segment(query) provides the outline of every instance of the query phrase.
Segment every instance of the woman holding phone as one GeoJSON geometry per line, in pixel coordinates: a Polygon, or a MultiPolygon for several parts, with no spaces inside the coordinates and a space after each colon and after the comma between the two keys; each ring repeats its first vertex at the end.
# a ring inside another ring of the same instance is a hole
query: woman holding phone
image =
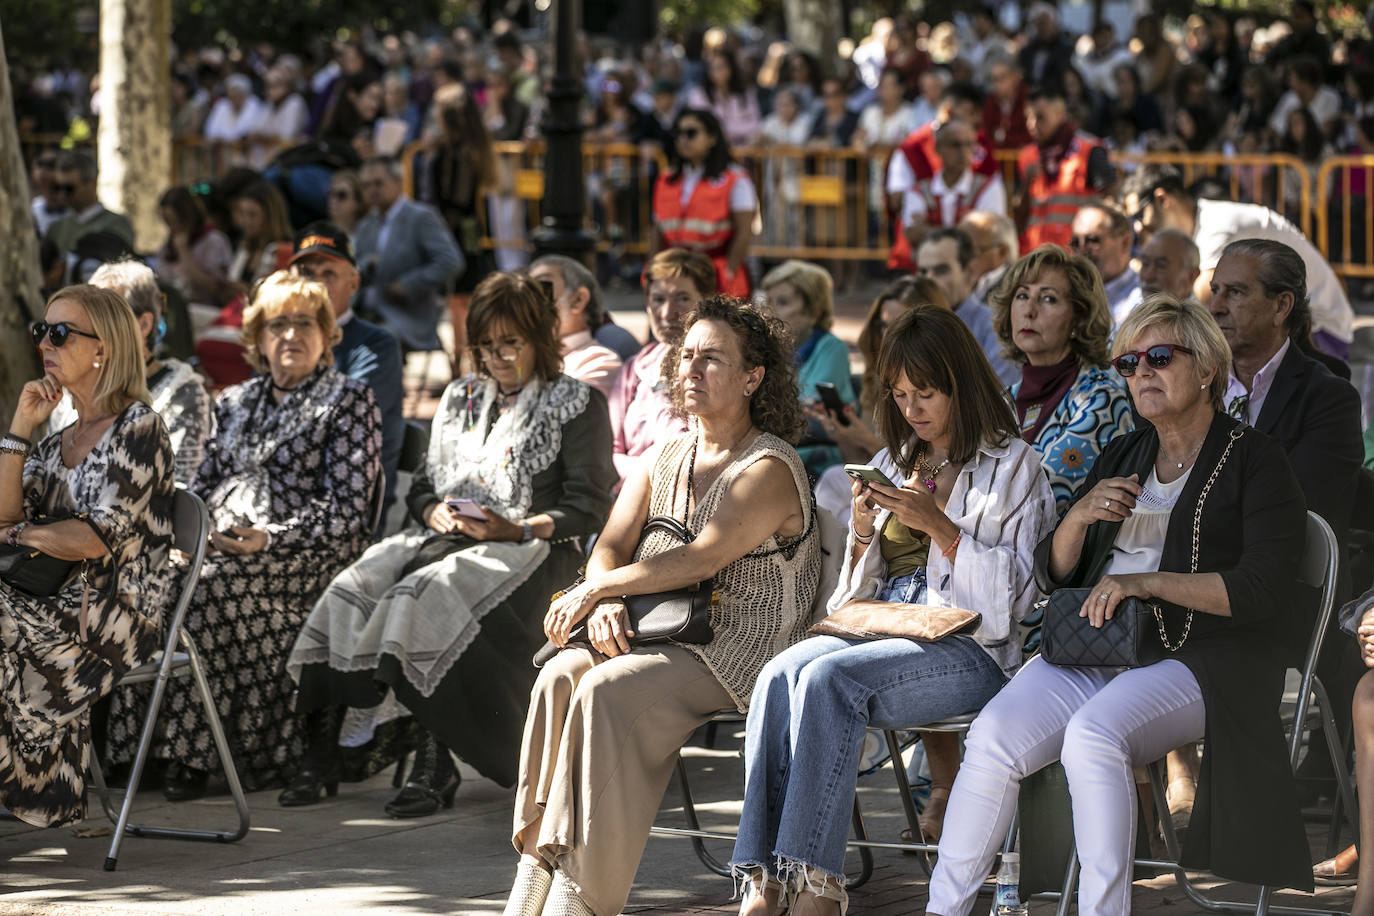
{"type": "MultiPolygon", "coordinates": [[[[879,428],[886,446],[869,463],[900,488],[858,479],[852,484],[853,518],[839,584],[828,605],[833,612],[852,598],[962,608],[982,614],[977,631],[928,643],[896,638],[865,641],[814,635],[777,655],[764,667],[755,684],[747,721],[745,799],[731,867],[747,888],[742,915],[771,916],[785,897],[797,914],[842,914],[846,901],[842,866],[864,732],[867,727],[908,727],[980,709],[1020,666],[1021,652],[1010,632],[1036,599],[1031,559],[1034,544],[1054,523],[1054,499],[1035,452],[1017,436],[1015,419],[1000,383],[967,326],[950,310],[920,305],[899,316],[881,343],[878,365],[883,392],[878,405],[879,428]]],[[[956,744],[951,766],[941,768],[950,784],[958,761],[956,744]]]]}
{"type": "Polygon", "coordinates": [[[537,672],[527,661],[545,640],[540,626],[550,593],[572,581],[583,558],[583,542],[606,522],[616,475],[611,458],[611,431],[605,398],[593,388],[562,374],[556,306],[541,285],[523,274],[496,273],[477,285],[465,325],[477,372],[450,383],[435,414],[426,458],[410,489],[408,505],[416,525],[375,545],[331,583],[299,633],[288,668],[299,684],[297,712],[305,715],[309,744],[298,773],[278,799],[284,807],[312,804],[338,787],[343,706],[358,710],[349,717],[348,744],[362,743],[376,726],[408,711],[423,729],[409,781],[385,809],[393,817],[420,817],[451,805],[460,780],[450,750],[503,787],[514,783],[528,697],[537,672]]]}

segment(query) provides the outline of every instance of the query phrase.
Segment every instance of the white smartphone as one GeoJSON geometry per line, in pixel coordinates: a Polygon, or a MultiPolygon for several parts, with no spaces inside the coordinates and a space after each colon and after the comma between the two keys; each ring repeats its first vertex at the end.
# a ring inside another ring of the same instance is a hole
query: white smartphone
{"type": "Polygon", "coordinates": [[[479,521],[487,521],[487,516],[483,513],[479,504],[473,500],[465,498],[452,498],[445,500],[448,507],[454,512],[463,517],[479,521]]]}

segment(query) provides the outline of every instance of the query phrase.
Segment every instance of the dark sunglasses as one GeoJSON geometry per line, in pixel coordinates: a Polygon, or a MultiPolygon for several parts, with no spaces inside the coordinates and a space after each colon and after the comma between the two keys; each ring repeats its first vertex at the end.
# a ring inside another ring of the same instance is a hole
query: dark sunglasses
{"type": "Polygon", "coordinates": [[[1181,345],[1161,344],[1142,351],[1123,353],[1112,361],[1119,375],[1125,379],[1134,375],[1143,357],[1150,369],[1157,370],[1167,367],[1172,361],[1175,353],[1193,354],[1192,350],[1181,345]]]}
{"type": "Polygon", "coordinates": [[[699,128],[693,127],[687,127],[685,128],[679,128],[676,132],[676,137],[689,140],[695,140],[702,132],[699,128]]]}
{"type": "Polygon", "coordinates": [[[76,190],[76,185],[68,183],[54,183],[52,186],[54,193],[65,194],[73,194],[76,190]]]}
{"type": "Polygon", "coordinates": [[[100,340],[96,335],[78,329],[65,322],[59,322],[51,324],[44,322],[38,322],[33,325],[31,331],[35,347],[40,345],[45,334],[52,346],[61,349],[73,334],[96,340],[100,340]]]}

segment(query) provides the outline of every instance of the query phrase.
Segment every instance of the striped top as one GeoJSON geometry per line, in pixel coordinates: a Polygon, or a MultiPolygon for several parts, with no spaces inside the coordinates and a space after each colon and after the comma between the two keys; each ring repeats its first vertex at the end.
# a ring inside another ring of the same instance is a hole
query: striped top
{"type": "MultiPolygon", "coordinates": [[[[984,445],[960,470],[944,510],[945,514],[962,532],[962,540],[951,560],[932,549],[927,566],[927,604],[981,612],[982,622],[974,637],[1009,677],[1019,666],[1023,657],[1018,640],[1013,639],[1013,624],[1023,619],[1040,596],[1033,577],[1034,551],[1039,541],[1054,525],[1056,517],[1054,497],[1036,451],[1017,438],[1001,445],[984,445]]],[[[856,564],[854,538],[851,530],[840,582],[828,605],[832,612],[850,598],[875,598],[888,577],[881,551],[870,547],[856,564]]],[[[902,476],[885,448],[870,463],[896,481],[902,476]]],[[[890,513],[882,510],[875,521],[875,530],[882,530],[890,513]]]]}

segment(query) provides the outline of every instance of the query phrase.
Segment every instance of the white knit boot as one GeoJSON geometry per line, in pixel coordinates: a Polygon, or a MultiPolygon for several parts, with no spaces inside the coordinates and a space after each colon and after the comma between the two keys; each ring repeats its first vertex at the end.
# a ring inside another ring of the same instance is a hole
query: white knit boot
{"type": "Polygon", "coordinates": [[[578,894],[573,884],[559,871],[555,876],[542,912],[542,916],[595,916],[592,910],[578,894]]]}
{"type": "Polygon", "coordinates": [[[507,904],[503,912],[503,916],[541,916],[553,881],[552,873],[537,865],[522,861],[519,865],[507,904]]]}

